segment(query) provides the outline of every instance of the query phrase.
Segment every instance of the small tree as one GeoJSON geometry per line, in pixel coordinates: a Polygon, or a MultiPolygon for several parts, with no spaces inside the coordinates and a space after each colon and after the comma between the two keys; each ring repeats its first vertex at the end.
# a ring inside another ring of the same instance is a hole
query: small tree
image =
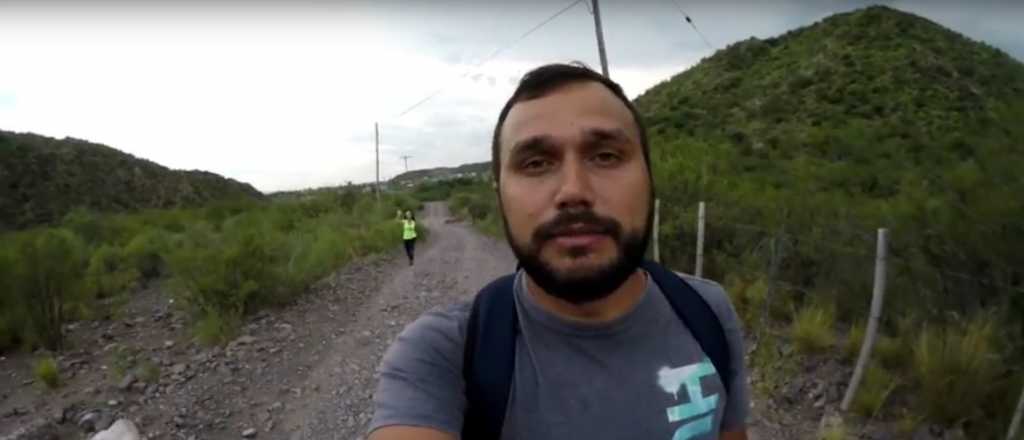
{"type": "Polygon", "coordinates": [[[5,286],[0,287],[0,351],[12,347],[20,340],[22,331],[20,307],[13,284],[16,280],[15,276],[16,260],[10,250],[5,245],[0,245],[0,280],[4,280],[5,286]]]}
{"type": "Polygon", "coordinates": [[[65,317],[64,310],[66,303],[80,292],[83,286],[84,270],[84,244],[74,233],[63,229],[49,229],[27,237],[19,243],[17,252],[21,259],[17,271],[15,287],[20,294],[20,299],[26,306],[32,333],[47,349],[60,350],[63,345],[63,337],[62,328],[65,317]]]}

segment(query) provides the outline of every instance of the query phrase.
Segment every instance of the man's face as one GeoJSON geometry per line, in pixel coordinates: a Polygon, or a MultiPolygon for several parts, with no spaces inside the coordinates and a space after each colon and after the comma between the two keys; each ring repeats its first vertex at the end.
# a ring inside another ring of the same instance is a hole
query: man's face
{"type": "Polygon", "coordinates": [[[501,173],[498,191],[508,239],[521,264],[534,281],[549,294],[574,303],[584,303],[603,298],[613,291],[633,273],[643,257],[650,231],[651,192],[648,167],[644,160],[638,128],[628,108],[610,91],[599,83],[587,81],[565,85],[540,98],[516,103],[509,112],[502,128],[500,150],[501,173]]]}

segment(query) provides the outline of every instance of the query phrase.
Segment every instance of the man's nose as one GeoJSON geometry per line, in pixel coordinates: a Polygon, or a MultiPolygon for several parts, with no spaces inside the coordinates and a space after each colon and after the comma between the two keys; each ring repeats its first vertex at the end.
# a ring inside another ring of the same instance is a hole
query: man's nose
{"type": "Polygon", "coordinates": [[[589,176],[586,169],[585,164],[578,160],[566,160],[563,164],[562,169],[560,186],[555,200],[557,208],[561,210],[575,208],[591,208],[593,204],[593,195],[589,176]]]}

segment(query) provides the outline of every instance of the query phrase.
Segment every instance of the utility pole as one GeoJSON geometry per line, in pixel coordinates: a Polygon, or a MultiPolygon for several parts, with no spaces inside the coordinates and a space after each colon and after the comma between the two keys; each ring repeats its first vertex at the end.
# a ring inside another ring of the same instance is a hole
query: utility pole
{"type": "Polygon", "coordinates": [[[610,78],[608,69],[608,65],[604,42],[603,33],[598,2],[598,0],[592,0],[592,6],[595,25],[596,35],[598,48],[602,70],[603,75],[610,78]]]}
{"type": "Polygon", "coordinates": [[[376,197],[378,204],[380,199],[380,190],[379,155],[379,133],[378,124],[376,121],[374,125],[375,131],[375,146],[376,166],[375,189],[376,197]]]}
{"type": "Polygon", "coordinates": [[[408,159],[412,157],[413,156],[408,155],[405,155],[401,156],[404,161],[405,167],[405,171],[407,172],[409,171],[408,164],[408,159]]]}

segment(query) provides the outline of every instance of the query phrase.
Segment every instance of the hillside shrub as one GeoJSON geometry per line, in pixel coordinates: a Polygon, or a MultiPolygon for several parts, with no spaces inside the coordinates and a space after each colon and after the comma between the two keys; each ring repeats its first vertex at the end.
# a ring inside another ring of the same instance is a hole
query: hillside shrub
{"type": "Polygon", "coordinates": [[[15,347],[20,341],[22,337],[24,315],[21,302],[16,292],[17,286],[13,285],[16,280],[16,260],[12,250],[7,246],[11,238],[9,234],[0,240],[0,280],[4,280],[5,285],[0,291],[0,352],[15,347]]]}
{"type": "Polygon", "coordinates": [[[886,368],[892,371],[901,371],[906,370],[910,363],[912,355],[910,344],[905,341],[904,338],[884,335],[880,335],[874,348],[879,362],[886,368]]]}
{"type": "Polygon", "coordinates": [[[123,256],[127,263],[138,275],[142,281],[157,278],[163,272],[165,263],[163,256],[169,244],[167,233],[153,227],[148,227],[133,238],[123,249],[123,256]]]}
{"type": "Polygon", "coordinates": [[[865,333],[865,325],[862,321],[851,325],[843,346],[843,355],[846,360],[855,361],[858,357],[864,341],[865,333]]]}
{"type": "Polygon", "coordinates": [[[139,277],[139,273],[126,257],[123,250],[115,246],[104,244],[95,250],[90,257],[86,273],[86,282],[88,294],[96,298],[103,298],[110,297],[124,293],[132,286],[139,277]]]}
{"type": "Polygon", "coordinates": [[[979,315],[966,322],[943,327],[927,326],[922,329],[913,347],[913,376],[919,384],[918,403],[930,420],[940,423],[951,424],[976,416],[992,394],[1003,364],[995,345],[994,323],[985,315],[979,315]]]}
{"type": "Polygon", "coordinates": [[[834,332],[834,312],[823,306],[812,304],[806,304],[798,311],[791,325],[790,334],[797,349],[806,354],[820,353],[833,346],[835,337],[834,332]]]}
{"type": "Polygon", "coordinates": [[[218,234],[205,227],[197,226],[185,232],[180,244],[167,252],[166,258],[174,275],[175,293],[181,304],[200,319],[201,325],[208,333],[214,329],[219,333],[230,334],[247,310],[262,297],[273,297],[280,286],[279,271],[273,259],[281,257],[277,233],[252,224],[246,225],[240,221],[218,234]]]}
{"type": "Polygon", "coordinates": [[[233,336],[247,314],[264,307],[286,304],[312,284],[352,258],[393,248],[401,242],[401,227],[393,218],[395,210],[403,203],[403,197],[388,195],[379,203],[370,196],[340,203],[338,196],[322,194],[303,201],[286,200],[226,217],[219,226],[203,222],[194,224],[170,243],[165,243],[162,257],[171,273],[175,295],[179,302],[194,318],[194,331],[200,341],[211,344],[225,342],[233,336]]]}
{"type": "Polygon", "coordinates": [[[37,360],[33,367],[33,371],[36,378],[38,380],[48,388],[52,389],[60,386],[60,376],[56,361],[51,357],[47,356],[37,360]]]}
{"type": "Polygon", "coordinates": [[[883,368],[877,365],[870,365],[865,372],[863,379],[852,402],[851,410],[863,417],[872,418],[878,415],[892,391],[897,387],[897,380],[893,375],[883,368]]]}
{"type": "Polygon", "coordinates": [[[25,306],[27,326],[24,337],[53,350],[60,349],[63,344],[63,324],[66,318],[65,308],[79,300],[84,289],[85,259],[85,247],[81,239],[69,230],[61,229],[49,229],[21,237],[15,249],[18,256],[14,286],[18,300],[25,306]]]}

